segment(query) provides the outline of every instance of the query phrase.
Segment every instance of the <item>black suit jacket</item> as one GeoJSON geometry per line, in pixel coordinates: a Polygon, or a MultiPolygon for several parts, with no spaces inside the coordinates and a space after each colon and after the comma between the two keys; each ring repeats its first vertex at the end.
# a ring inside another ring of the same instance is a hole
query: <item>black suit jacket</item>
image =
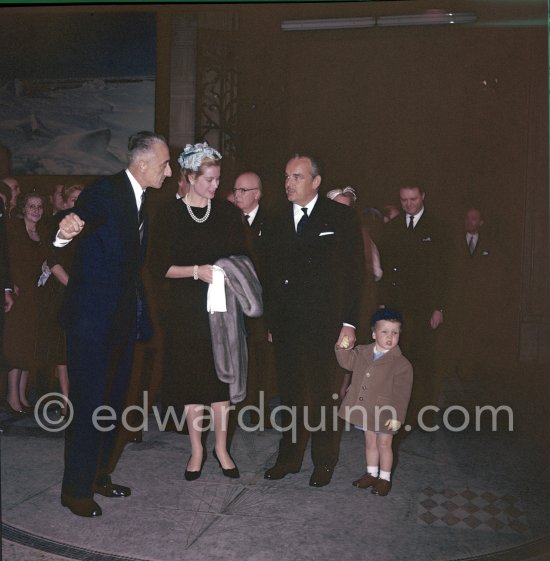
{"type": "MultiPolygon", "coordinates": [[[[101,179],[83,191],[73,211],[87,223],[84,229],[77,239],[78,243],[62,310],[62,322],[67,329],[78,335],[94,336],[108,346],[114,340],[126,340],[135,323],[137,315],[137,295],[142,295],[141,274],[143,259],[143,250],[139,240],[138,212],[134,193],[127,174],[123,171],[115,175],[101,179]]],[[[151,331],[146,312],[142,316],[144,333],[151,331]]]]}
{"type": "Polygon", "coordinates": [[[260,203],[257,213],[252,223],[249,227],[252,231],[256,237],[261,237],[262,231],[266,221],[267,215],[266,217],[266,212],[262,204],[260,203]]]}
{"type": "Polygon", "coordinates": [[[268,325],[273,334],[282,333],[309,333],[313,339],[323,334],[332,337],[339,332],[344,322],[357,326],[359,319],[359,309],[364,268],[363,243],[357,214],[346,206],[319,197],[310,215],[303,234],[299,237],[294,228],[293,205],[289,204],[265,224],[262,232],[264,263],[263,274],[265,293],[265,306],[268,325]]]}
{"type": "Polygon", "coordinates": [[[478,240],[473,253],[471,254],[468,246],[466,233],[462,233],[457,241],[454,245],[456,258],[465,259],[475,259],[477,260],[481,258],[485,261],[492,259],[496,252],[494,251],[495,245],[491,239],[483,233],[479,231],[478,236],[478,240]]]}
{"type": "Polygon", "coordinates": [[[454,254],[451,264],[451,303],[450,308],[453,315],[449,318],[469,316],[485,324],[488,320],[487,315],[491,314],[494,318],[499,306],[505,305],[503,298],[508,292],[509,278],[506,274],[506,269],[502,254],[494,241],[481,231],[474,251],[471,255],[463,232],[456,240],[454,247],[454,254]]]}
{"type": "Polygon", "coordinates": [[[452,254],[449,235],[446,226],[425,209],[415,228],[412,232],[407,229],[404,216],[400,215],[385,225],[382,234],[379,250],[383,275],[379,285],[379,303],[394,308],[430,315],[435,309],[443,309],[447,306],[449,275],[449,265],[452,254]]]}
{"type": "Polygon", "coordinates": [[[243,215],[243,220],[245,227],[245,238],[247,249],[259,276],[262,264],[261,258],[263,238],[262,235],[267,218],[266,212],[261,203],[252,223],[249,225],[243,215]]]}

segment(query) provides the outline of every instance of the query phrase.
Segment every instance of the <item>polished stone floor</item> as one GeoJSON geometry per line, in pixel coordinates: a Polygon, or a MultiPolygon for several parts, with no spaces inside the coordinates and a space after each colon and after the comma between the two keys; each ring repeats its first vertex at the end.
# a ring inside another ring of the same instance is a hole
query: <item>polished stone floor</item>
{"type": "MultiPolygon", "coordinates": [[[[241,471],[240,480],[225,479],[210,453],[200,480],[185,482],[183,474],[190,450],[187,436],[159,430],[152,417],[142,443],[128,444],[112,479],[132,487],[133,495],[125,500],[96,497],[104,515],[93,520],[74,516],[59,502],[63,455],[62,432],[54,433],[41,428],[32,417],[13,419],[5,412],[0,414],[2,479],[3,560],[7,561],[118,560],[167,561],[431,561],[463,560],[510,561],[550,559],[550,477],[548,449],[526,431],[512,430],[502,417],[494,432],[485,420],[478,431],[472,423],[463,432],[443,428],[432,433],[413,431],[402,443],[392,491],[387,497],[379,497],[350,485],[365,470],[363,435],[354,428],[343,433],[339,463],[329,486],[318,489],[308,486],[312,465],[308,453],[301,472],[278,481],[264,480],[263,472],[275,459],[279,434],[272,429],[256,433],[237,429],[231,452],[241,471]]],[[[454,416],[447,419],[455,429],[464,419],[454,416]]]]}

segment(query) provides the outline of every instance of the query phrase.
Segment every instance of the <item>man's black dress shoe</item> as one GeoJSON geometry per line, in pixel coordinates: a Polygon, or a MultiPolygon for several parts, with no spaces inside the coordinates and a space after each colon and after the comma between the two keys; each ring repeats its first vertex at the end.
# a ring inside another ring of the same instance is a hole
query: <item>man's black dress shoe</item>
{"type": "Polygon", "coordinates": [[[276,464],[268,469],[264,474],[264,478],[270,480],[278,480],[284,478],[288,474],[294,474],[299,472],[301,468],[295,469],[291,468],[283,464],[276,464]]]}
{"type": "Polygon", "coordinates": [[[230,478],[240,478],[240,474],[236,464],[234,468],[223,468],[223,467],[218,457],[215,448],[213,451],[213,455],[214,457],[217,461],[221,470],[222,470],[223,475],[230,478]]]}
{"type": "Polygon", "coordinates": [[[99,505],[91,498],[76,497],[62,493],[61,498],[61,502],[62,506],[69,508],[72,513],[78,516],[89,517],[96,517],[101,515],[102,511],[99,505]]]}
{"type": "Polygon", "coordinates": [[[315,466],[314,470],[309,481],[309,485],[315,487],[321,487],[325,486],[329,484],[331,480],[333,472],[333,468],[329,468],[328,466],[315,466]]]}
{"type": "Polygon", "coordinates": [[[97,493],[109,498],[118,498],[127,497],[131,495],[131,490],[129,487],[112,483],[110,476],[105,476],[98,479],[94,485],[93,489],[94,493],[97,493]]]}

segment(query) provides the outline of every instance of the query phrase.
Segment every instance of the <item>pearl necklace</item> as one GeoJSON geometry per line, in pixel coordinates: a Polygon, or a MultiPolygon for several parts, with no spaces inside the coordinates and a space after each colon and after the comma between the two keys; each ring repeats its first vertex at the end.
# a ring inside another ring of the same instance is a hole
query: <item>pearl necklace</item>
{"type": "Polygon", "coordinates": [[[182,199],[186,206],[189,214],[194,221],[198,223],[203,223],[209,218],[211,209],[211,201],[212,200],[208,199],[207,204],[207,209],[205,215],[201,218],[196,217],[187,201],[187,195],[182,199]]]}

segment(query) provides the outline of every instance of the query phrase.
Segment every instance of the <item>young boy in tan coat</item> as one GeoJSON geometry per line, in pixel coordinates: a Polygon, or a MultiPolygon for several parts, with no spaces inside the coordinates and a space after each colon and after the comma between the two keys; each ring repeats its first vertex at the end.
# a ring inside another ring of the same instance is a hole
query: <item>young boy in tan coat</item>
{"type": "Polygon", "coordinates": [[[353,372],[351,382],[338,412],[340,417],[365,432],[367,473],[352,484],[360,488],[372,488],[371,493],[385,497],[391,489],[391,472],[393,460],[392,440],[404,421],[412,387],[413,377],[412,365],[402,354],[398,344],[401,329],[402,319],[398,311],[387,309],[380,309],[371,318],[372,335],[374,343],[367,345],[361,345],[351,349],[347,347],[345,338],[335,350],[338,363],[344,368],[353,372]]]}

